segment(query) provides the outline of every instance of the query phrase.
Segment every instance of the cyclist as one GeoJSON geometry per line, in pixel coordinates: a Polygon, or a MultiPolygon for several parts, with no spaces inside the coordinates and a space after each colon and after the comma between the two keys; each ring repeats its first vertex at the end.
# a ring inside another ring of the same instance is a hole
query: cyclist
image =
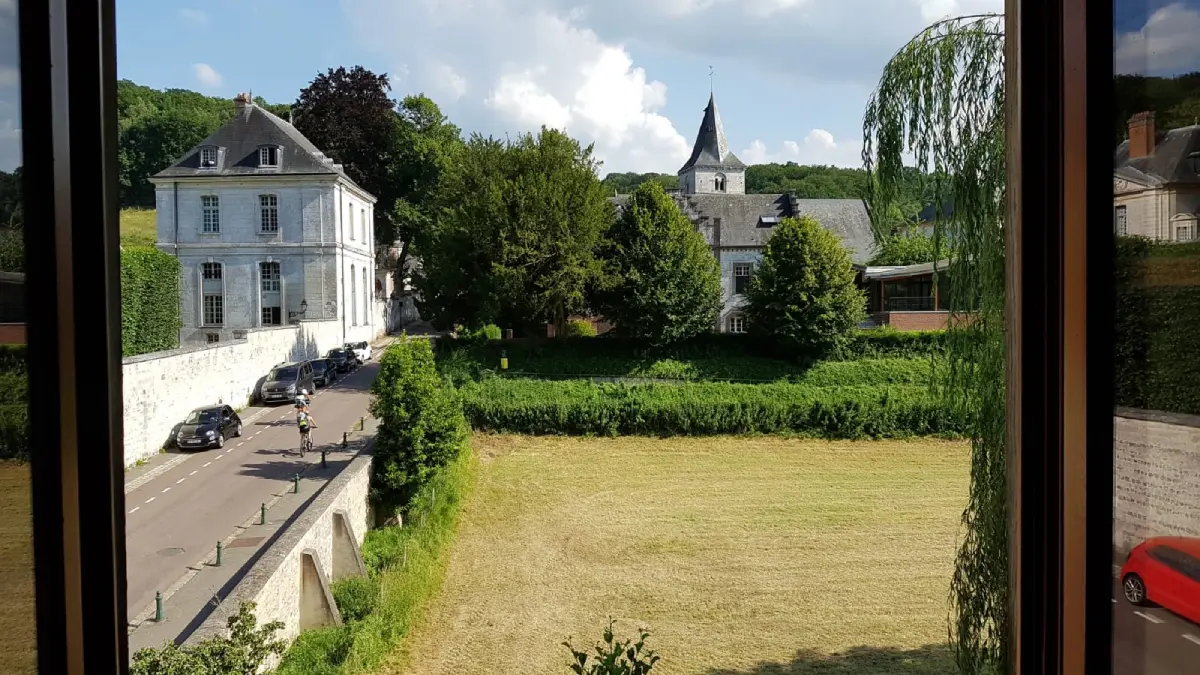
{"type": "Polygon", "coordinates": [[[295,400],[295,406],[298,410],[302,408],[307,410],[310,402],[309,393],[307,389],[301,389],[295,400]]]}
{"type": "Polygon", "coordinates": [[[296,421],[300,434],[300,450],[302,457],[307,446],[311,443],[309,434],[311,429],[316,427],[315,421],[308,412],[307,406],[302,407],[297,404],[297,414],[296,421]]]}

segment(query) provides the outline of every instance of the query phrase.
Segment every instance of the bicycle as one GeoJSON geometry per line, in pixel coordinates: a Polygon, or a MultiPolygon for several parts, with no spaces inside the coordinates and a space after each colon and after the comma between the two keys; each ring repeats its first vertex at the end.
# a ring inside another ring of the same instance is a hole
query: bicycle
{"type": "Polygon", "coordinates": [[[318,427],[315,425],[310,425],[307,431],[301,431],[300,455],[301,459],[305,456],[305,452],[313,450],[313,445],[311,435],[311,429],[318,427]]]}

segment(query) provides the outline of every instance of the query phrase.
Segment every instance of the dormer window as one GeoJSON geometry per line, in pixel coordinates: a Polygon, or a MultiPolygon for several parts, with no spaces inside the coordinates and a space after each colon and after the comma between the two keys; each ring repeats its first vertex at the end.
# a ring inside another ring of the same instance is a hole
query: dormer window
{"type": "Polygon", "coordinates": [[[259,167],[278,167],[280,158],[280,148],[277,146],[262,146],[259,150],[259,167]]]}
{"type": "Polygon", "coordinates": [[[217,167],[218,159],[218,148],[214,147],[204,147],[200,149],[200,168],[205,169],[212,169],[217,167]]]}

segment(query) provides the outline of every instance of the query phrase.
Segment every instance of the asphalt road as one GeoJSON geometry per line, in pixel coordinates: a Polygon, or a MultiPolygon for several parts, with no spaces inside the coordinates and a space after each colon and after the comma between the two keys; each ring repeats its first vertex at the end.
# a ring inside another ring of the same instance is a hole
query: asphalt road
{"type": "Polygon", "coordinates": [[[307,463],[320,462],[320,446],[340,443],[342,432],[350,429],[366,413],[369,402],[369,387],[380,367],[374,359],[329,387],[318,389],[310,407],[317,428],[312,431],[314,451],[301,459],[298,453],[299,434],[294,422],[294,408],[290,405],[261,408],[248,408],[239,414],[244,421],[261,412],[261,416],[244,425],[242,438],[229,438],[222,449],[187,452],[187,458],[126,494],[126,540],[129,619],[133,619],[154,601],[155,591],[165,591],[187,573],[187,569],[256,513],[262,503],[269,501],[307,463]]]}
{"type": "Polygon", "coordinates": [[[1114,675],[1190,675],[1200,672],[1200,626],[1159,607],[1136,607],[1124,599],[1119,580],[1114,579],[1113,588],[1114,634],[1113,638],[1114,660],[1114,675]]]}

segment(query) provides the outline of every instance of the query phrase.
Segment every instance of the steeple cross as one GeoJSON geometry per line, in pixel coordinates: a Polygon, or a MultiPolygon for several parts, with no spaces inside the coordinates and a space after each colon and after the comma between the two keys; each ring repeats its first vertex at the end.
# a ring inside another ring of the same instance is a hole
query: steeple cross
{"type": "Polygon", "coordinates": [[[710,71],[709,75],[710,79],[710,96],[713,92],[713,81],[714,73],[713,66],[709,65],[710,71]]]}

